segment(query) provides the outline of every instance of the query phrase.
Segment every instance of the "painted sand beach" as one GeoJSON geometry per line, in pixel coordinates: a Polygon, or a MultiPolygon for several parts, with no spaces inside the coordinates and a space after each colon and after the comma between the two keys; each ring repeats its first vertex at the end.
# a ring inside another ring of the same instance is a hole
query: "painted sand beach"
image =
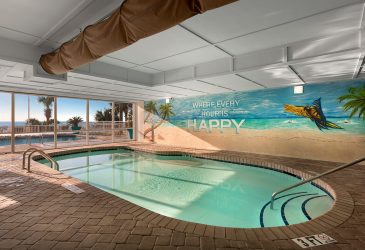
{"type": "MultiPolygon", "coordinates": [[[[324,132],[313,130],[304,130],[299,132],[295,130],[291,129],[280,128],[268,130],[248,129],[241,129],[238,135],[235,129],[225,129],[223,134],[218,130],[214,130],[210,133],[203,131],[199,132],[173,126],[156,128],[155,135],[155,142],[161,144],[185,147],[203,148],[208,149],[241,151],[251,153],[257,153],[300,158],[309,158],[319,160],[343,162],[350,161],[365,155],[365,135],[330,132],[322,133],[324,132]]],[[[145,140],[150,140],[151,136],[147,136],[145,140]]]]}

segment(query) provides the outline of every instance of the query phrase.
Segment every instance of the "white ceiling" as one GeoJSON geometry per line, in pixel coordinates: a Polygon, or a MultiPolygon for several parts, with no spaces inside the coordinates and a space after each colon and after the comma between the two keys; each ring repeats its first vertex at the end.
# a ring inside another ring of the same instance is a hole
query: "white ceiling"
{"type": "MultiPolygon", "coordinates": [[[[250,58],[244,56],[278,47],[288,48],[284,60],[279,52],[279,59],[284,61],[281,65],[267,67],[263,65],[238,71],[234,69],[229,73],[221,73],[219,64],[214,64],[216,73],[197,79],[178,78],[174,81],[162,84],[143,86],[130,81],[110,80],[102,75],[98,77],[84,75],[80,72],[68,74],[68,81],[48,80],[46,84],[40,80],[24,80],[23,76],[26,65],[6,60],[0,60],[0,90],[17,90],[25,92],[38,92],[42,91],[64,95],[124,100],[129,101],[192,96],[239,91],[248,91],[265,88],[272,88],[333,80],[350,79],[357,76],[364,56],[362,33],[363,26],[364,0],[241,0],[231,4],[194,17],[172,28],[139,41],[128,47],[110,54],[98,60],[109,65],[121,67],[121,71],[128,69],[144,72],[152,79],[162,73],[166,82],[165,71],[182,72],[181,68],[205,64],[209,66],[211,62],[241,58],[250,58]]],[[[85,27],[101,19],[121,4],[122,0],[39,0],[35,1],[23,0],[0,0],[0,37],[48,49],[55,48],[72,37],[85,27]]],[[[261,58],[240,60],[248,65],[261,58]]]]}

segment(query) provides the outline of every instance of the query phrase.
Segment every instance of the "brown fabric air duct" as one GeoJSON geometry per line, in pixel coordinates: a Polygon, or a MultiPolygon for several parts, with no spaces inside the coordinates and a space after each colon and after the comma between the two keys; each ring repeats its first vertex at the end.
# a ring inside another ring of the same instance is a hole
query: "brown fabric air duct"
{"type": "Polygon", "coordinates": [[[108,18],[96,24],[86,27],[83,32],[72,40],[61,45],[61,47],[55,51],[41,56],[39,63],[45,71],[51,74],[61,74],[91,62],[105,55],[126,47],[136,42],[141,39],[165,30],[193,16],[204,12],[237,1],[235,0],[125,0],[121,6],[108,18]]]}

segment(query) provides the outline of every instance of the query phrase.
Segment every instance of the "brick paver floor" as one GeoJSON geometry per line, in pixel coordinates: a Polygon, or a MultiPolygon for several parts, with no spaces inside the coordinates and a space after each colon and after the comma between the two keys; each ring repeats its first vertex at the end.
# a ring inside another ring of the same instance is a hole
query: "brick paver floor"
{"type": "MultiPolygon", "coordinates": [[[[337,240],[337,243],[313,248],[318,249],[365,249],[365,166],[358,166],[334,174],[324,180],[342,190],[351,195],[338,197],[346,200],[331,216],[312,224],[305,223],[301,226],[244,230],[214,227],[176,220],[149,211],[35,162],[32,162],[32,174],[21,169],[21,155],[17,154],[0,155],[0,249],[40,249],[145,249],[164,250],[177,249],[181,250],[190,249],[300,249],[290,238],[307,235],[313,232],[324,232],[337,240]],[[77,195],[61,186],[65,182],[74,184],[86,191],[77,195]]],[[[319,173],[338,165],[338,163],[278,157],[223,151],[219,152],[165,147],[155,145],[129,144],[133,149],[146,151],[167,152],[174,151],[189,152],[195,155],[207,155],[211,158],[217,157],[233,159],[245,159],[258,162],[270,162],[274,164],[281,164],[308,174],[319,173]]],[[[47,151],[49,152],[64,151],[62,150],[47,151]]]]}

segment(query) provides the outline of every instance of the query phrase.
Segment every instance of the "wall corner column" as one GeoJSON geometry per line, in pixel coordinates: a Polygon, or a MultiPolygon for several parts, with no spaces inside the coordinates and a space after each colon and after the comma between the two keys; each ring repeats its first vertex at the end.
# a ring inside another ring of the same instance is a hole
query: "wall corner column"
{"type": "Polygon", "coordinates": [[[54,148],[57,149],[58,145],[58,136],[57,138],[58,130],[58,118],[57,114],[58,116],[57,105],[57,98],[58,97],[54,96],[54,148]]]}
{"type": "Polygon", "coordinates": [[[15,153],[15,94],[13,93],[11,93],[11,153],[15,153]]]}
{"type": "Polygon", "coordinates": [[[90,121],[89,112],[89,105],[90,101],[88,98],[86,101],[86,143],[88,146],[90,142],[89,141],[89,132],[90,126],[89,119],[90,121]]]}
{"type": "Polygon", "coordinates": [[[144,140],[144,101],[140,101],[133,103],[133,115],[134,119],[133,122],[134,140],[138,142],[143,142],[144,140]]]}
{"type": "Polygon", "coordinates": [[[111,126],[112,138],[112,143],[116,142],[115,141],[115,102],[112,102],[112,122],[111,126]]]}

